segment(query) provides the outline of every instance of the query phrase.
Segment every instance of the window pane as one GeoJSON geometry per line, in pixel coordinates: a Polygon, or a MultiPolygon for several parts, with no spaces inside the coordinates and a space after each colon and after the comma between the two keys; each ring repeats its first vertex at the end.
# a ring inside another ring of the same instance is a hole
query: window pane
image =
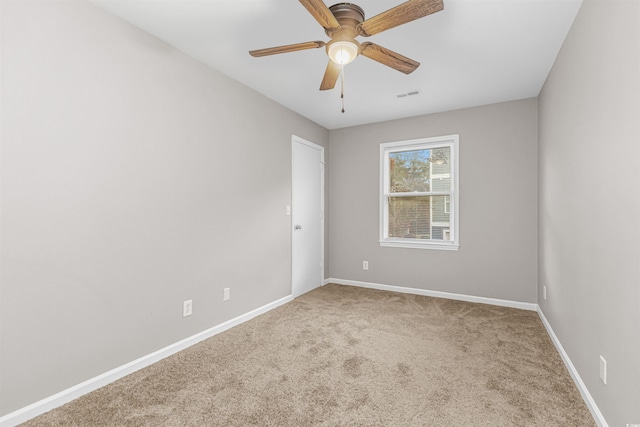
{"type": "Polygon", "coordinates": [[[433,176],[431,180],[432,191],[450,191],[451,187],[451,180],[449,176],[445,176],[433,176]]]}
{"type": "Polygon", "coordinates": [[[389,214],[388,238],[395,238],[426,239],[437,240],[449,240],[450,218],[450,213],[446,212],[446,206],[445,201],[448,196],[423,196],[419,197],[389,197],[389,214]]]}
{"type": "Polygon", "coordinates": [[[441,147],[432,149],[430,158],[432,167],[431,175],[438,175],[442,174],[446,175],[450,175],[450,147],[441,147]]]}
{"type": "Polygon", "coordinates": [[[417,150],[413,151],[393,152],[389,154],[390,188],[390,192],[407,192],[420,191],[425,192],[430,190],[430,150],[417,150]]]}
{"type": "Polygon", "coordinates": [[[448,208],[446,204],[446,200],[449,196],[431,196],[431,205],[432,221],[434,226],[445,227],[449,228],[450,217],[450,213],[447,212],[448,208]]]}
{"type": "Polygon", "coordinates": [[[390,192],[417,192],[440,191],[448,191],[450,187],[450,166],[449,162],[450,156],[450,147],[442,147],[440,148],[393,152],[389,154],[389,166],[390,192]]]}

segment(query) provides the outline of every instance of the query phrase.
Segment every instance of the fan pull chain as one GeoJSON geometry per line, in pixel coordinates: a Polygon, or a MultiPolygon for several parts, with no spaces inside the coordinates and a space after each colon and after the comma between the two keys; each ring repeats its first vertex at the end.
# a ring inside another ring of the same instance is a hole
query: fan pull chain
{"type": "Polygon", "coordinates": [[[344,104],[344,65],[342,65],[341,68],[341,96],[342,108],[341,112],[344,113],[345,113],[344,104]]]}

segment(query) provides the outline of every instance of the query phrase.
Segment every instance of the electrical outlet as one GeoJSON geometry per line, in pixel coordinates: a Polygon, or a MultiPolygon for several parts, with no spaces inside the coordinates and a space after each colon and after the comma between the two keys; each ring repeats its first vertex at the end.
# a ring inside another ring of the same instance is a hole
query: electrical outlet
{"type": "Polygon", "coordinates": [[[363,265],[362,266],[363,270],[367,270],[369,269],[369,265],[368,261],[363,261],[363,265]]]}
{"type": "Polygon", "coordinates": [[[546,285],[543,285],[543,299],[546,300],[547,300],[547,289],[546,285]]]}
{"type": "Polygon", "coordinates": [[[183,317],[186,317],[192,315],[192,300],[187,300],[183,302],[183,317]]]}
{"type": "Polygon", "coordinates": [[[230,288],[224,288],[224,292],[223,301],[228,301],[230,298],[230,288]]]}
{"type": "Polygon", "coordinates": [[[607,384],[607,363],[603,356],[600,356],[600,378],[605,385],[607,384]]]}

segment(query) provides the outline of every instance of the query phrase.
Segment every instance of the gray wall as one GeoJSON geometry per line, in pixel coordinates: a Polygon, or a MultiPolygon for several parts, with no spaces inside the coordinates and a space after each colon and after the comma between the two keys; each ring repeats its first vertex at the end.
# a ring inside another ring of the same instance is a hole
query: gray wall
{"type": "Polygon", "coordinates": [[[610,426],[620,426],[640,422],[640,12],[640,3],[636,1],[599,1],[585,0],[539,97],[539,196],[539,304],[610,426]],[[599,355],[608,361],[608,384],[599,381],[599,355]],[[547,301],[542,298],[541,287],[547,284],[547,301]]]}
{"type": "Polygon", "coordinates": [[[332,131],[330,137],[329,175],[330,179],[330,268],[332,278],[361,281],[532,303],[536,303],[537,264],[537,99],[529,99],[332,131]],[[460,176],[460,251],[379,247],[379,143],[445,135],[460,134],[459,172],[460,176]],[[369,271],[362,270],[362,260],[369,260],[369,271]]]}
{"type": "Polygon", "coordinates": [[[290,217],[285,215],[285,206],[291,203],[291,133],[327,147],[329,132],[88,3],[73,1],[2,1],[2,80],[1,239],[2,245],[0,379],[0,416],[234,317],[290,294],[290,217]],[[193,299],[193,316],[181,318],[182,300],[193,299]],[[231,287],[231,301],[222,303],[223,287],[231,287]]]}

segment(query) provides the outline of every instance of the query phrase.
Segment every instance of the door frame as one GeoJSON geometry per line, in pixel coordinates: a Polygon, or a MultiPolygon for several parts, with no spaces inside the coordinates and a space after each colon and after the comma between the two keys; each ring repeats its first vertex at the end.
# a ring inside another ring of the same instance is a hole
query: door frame
{"type": "MultiPolygon", "coordinates": [[[[320,187],[320,204],[321,208],[320,217],[320,275],[319,287],[324,285],[325,265],[325,147],[309,141],[292,133],[291,154],[291,204],[293,209],[294,205],[294,193],[295,181],[294,176],[295,154],[295,144],[298,143],[307,146],[320,152],[320,170],[321,174],[320,187]]],[[[294,287],[293,264],[294,259],[293,254],[294,224],[293,220],[295,213],[292,209],[292,214],[290,219],[291,255],[291,293],[295,298],[301,294],[296,294],[294,287]]]]}

